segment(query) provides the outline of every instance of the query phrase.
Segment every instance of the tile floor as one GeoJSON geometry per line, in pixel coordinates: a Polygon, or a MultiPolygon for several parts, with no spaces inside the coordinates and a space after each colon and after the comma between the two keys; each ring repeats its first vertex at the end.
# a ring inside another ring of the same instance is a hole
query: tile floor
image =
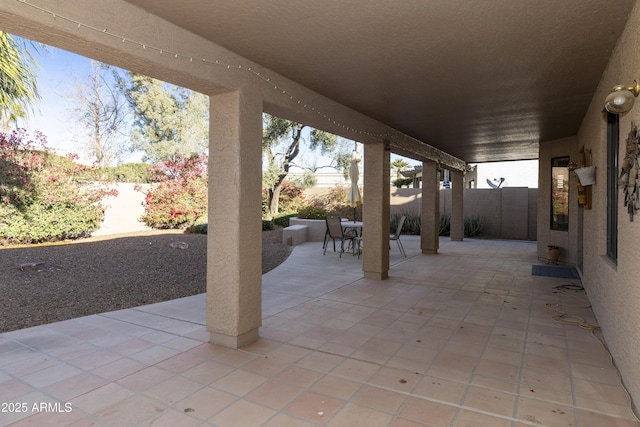
{"type": "Polygon", "coordinates": [[[531,265],[537,262],[534,243],[476,240],[457,242],[442,239],[439,255],[420,255],[418,237],[402,236],[409,256],[404,259],[393,245],[389,281],[363,279],[359,258],[350,256],[321,255],[321,242],[298,245],[287,262],[263,277],[263,324],[259,341],[237,352],[207,343],[203,295],[0,334],[0,425],[18,426],[266,426],[397,427],[446,426],[499,427],[548,426],[567,427],[640,426],[631,409],[630,401],[607,351],[592,332],[576,325],[554,321],[555,309],[582,318],[586,324],[596,324],[583,292],[555,287],[578,283],[573,280],[531,276],[531,265]]]}

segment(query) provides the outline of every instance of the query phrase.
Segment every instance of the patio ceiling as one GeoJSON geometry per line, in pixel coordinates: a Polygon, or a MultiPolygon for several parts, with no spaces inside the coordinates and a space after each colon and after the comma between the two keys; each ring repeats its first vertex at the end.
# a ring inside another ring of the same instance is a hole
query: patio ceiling
{"type": "Polygon", "coordinates": [[[468,162],[498,161],[538,158],[538,141],[552,140],[575,135],[634,2],[630,0],[568,0],[549,2],[526,0],[407,0],[400,1],[340,0],[311,1],[261,0],[126,0],[131,3],[287,77],[323,95],[468,162]]]}

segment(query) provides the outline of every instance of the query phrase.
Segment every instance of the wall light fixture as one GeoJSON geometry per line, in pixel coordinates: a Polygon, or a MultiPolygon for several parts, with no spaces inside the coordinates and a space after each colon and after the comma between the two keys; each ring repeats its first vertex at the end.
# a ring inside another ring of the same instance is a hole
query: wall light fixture
{"type": "Polygon", "coordinates": [[[623,85],[618,85],[613,87],[610,93],[605,100],[605,104],[604,106],[607,111],[613,114],[622,114],[630,111],[634,104],[636,98],[640,93],[640,84],[634,80],[633,85],[628,87],[623,85]]]}

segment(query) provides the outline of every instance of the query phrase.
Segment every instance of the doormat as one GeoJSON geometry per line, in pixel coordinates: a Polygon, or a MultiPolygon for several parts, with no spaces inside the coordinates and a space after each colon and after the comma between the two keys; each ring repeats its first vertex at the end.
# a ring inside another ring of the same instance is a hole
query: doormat
{"type": "Polygon", "coordinates": [[[553,265],[532,265],[532,275],[563,278],[574,279],[580,279],[577,270],[573,267],[565,267],[553,265]]]}

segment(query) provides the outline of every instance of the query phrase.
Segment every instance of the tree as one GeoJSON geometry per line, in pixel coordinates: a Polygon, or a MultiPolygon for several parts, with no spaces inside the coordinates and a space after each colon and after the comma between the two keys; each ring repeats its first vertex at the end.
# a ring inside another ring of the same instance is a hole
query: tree
{"type": "Polygon", "coordinates": [[[122,94],[117,88],[115,82],[108,79],[109,66],[95,61],[91,61],[91,72],[86,82],[76,82],[76,93],[71,97],[76,105],[72,112],[81,125],[84,132],[85,146],[90,155],[94,157],[96,166],[101,167],[107,166],[120,159],[129,147],[122,138],[124,134],[123,129],[126,125],[127,111],[127,103],[122,94]]]}
{"type": "Polygon", "coordinates": [[[263,119],[263,134],[262,147],[266,162],[266,168],[263,173],[263,184],[268,190],[269,216],[275,216],[279,211],[279,197],[285,180],[292,166],[296,166],[312,174],[322,167],[332,167],[344,173],[349,168],[350,154],[344,150],[346,141],[330,133],[315,129],[310,129],[308,147],[312,151],[331,158],[329,165],[319,166],[294,162],[301,152],[303,140],[303,131],[306,126],[302,124],[266,114],[263,119]]]}
{"type": "Polygon", "coordinates": [[[163,82],[138,74],[128,72],[126,77],[119,76],[119,85],[133,111],[134,117],[133,121],[134,131],[132,135],[132,149],[145,151],[144,160],[149,160],[154,163],[167,160],[172,161],[186,157],[197,156],[207,152],[208,146],[208,96],[187,89],[174,86],[170,86],[163,82]]]}
{"type": "Polygon", "coordinates": [[[402,159],[397,159],[390,163],[391,168],[396,170],[396,178],[402,178],[401,171],[409,168],[410,164],[404,160],[402,159]]]}
{"type": "Polygon", "coordinates": [[[33,106],[40,97],[37,88],[37,76],[35,72],[37,64],[23,39],[18,40],[9,34],[0,31],[0,116],[3,132],[8,133],[11,123],[16,121],[18,117],[25,117],[26,107],[33,106]]]}

